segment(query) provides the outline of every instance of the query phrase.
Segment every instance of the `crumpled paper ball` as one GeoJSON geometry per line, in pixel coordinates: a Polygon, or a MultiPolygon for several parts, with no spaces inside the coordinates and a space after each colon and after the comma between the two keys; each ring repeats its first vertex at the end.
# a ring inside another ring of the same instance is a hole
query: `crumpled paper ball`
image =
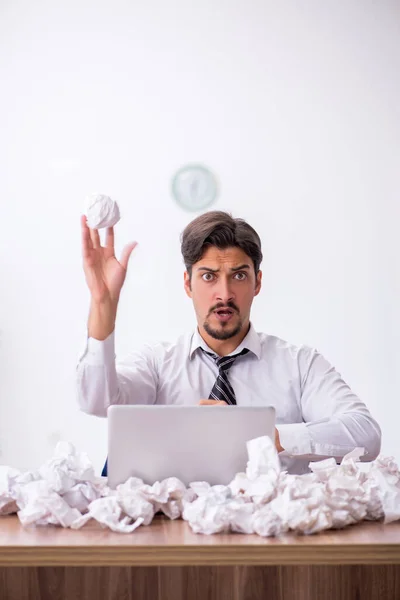
{"type": "Polygon", "coordinates": [[[89,195],[85,200],[84,213],[86,215],[88,227],[92,229],[99,229],[113,227],[120,219],[120,211],[117,203],[108,196],[106,195],[94,193],[89,195]]]}
{"type": "Polygon", "coordinates": [[[36,471],[21,473],[17,470],[4,466],[0,468],[0,514],[11,514],[17,512],[19,519],[23,525],[35,524],[40,525],[60,525],[64,527],[71,527],[83,514],[87,512],[90,505],[108,491],[104,479],[95,476],[93,468],[86,454],[78,452],[71,443],[59,442],[55,449],[53,457],[49,460],[36,471]]]}
{"type": "Polygon", "coordinates": [[[214,534],[222,532],[255,533],[261,536],[276,536],[292,531],[301,534],[311,534],[328,529],[337,529],[365,520],[383,520],[386,524],[400,519],[400,471],[392,457],[381,457],[360,467],[359,460],[364,451],[357,448],[345,456],[339,466],[333,458],[310,463],[311,473],[300,475],[292,475],[280,470],[279,458],[273,442],[266,436],[248,441],[247,447],[249,459],[245,473],[238,473],[229,485],[211,485],[205,481],[192,482],[187,488],[179,479],[172,477],[149,485],[139,478],[132,477],[115,489],[108,488],[105,478],[96,477],[88,456],[76,450],[72,444],[60,442],[55,449],[54,456],[37,470],[23,473],[9,467],[0,467],[0,515],[17,513],[22,525],[55,525],[78,529],[94,518],[101,526],[120,533],[130,533],[140,526],[150,525],[156,513],[161,511],[170,519],[184,518],[195,533],[214,534]]]}

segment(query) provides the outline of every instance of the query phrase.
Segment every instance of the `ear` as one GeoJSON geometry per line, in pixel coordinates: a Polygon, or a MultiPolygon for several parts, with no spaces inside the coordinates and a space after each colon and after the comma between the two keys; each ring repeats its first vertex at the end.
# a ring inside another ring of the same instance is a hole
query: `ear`
{"type": "Polygon", "coordinates": [[[259,271],[257,274],[256,278],[255,295],[256,296],[258,295],[261,289],[262,283],[262,271],[259,271]]]}
{"type": "Polygon", "coordinates": [[[192,298],[191,283],[189,275],[187,271],[185,271],[184,274],[184,288],[186,293],[188,297],[192,298]]]}

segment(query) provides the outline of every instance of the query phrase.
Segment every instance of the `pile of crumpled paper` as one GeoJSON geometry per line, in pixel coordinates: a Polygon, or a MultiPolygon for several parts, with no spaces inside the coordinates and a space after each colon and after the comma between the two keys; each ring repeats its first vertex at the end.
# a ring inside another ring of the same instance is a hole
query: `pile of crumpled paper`
{"type": "Polygon", "coordinates": [[[149,525],[157,512],[161,511],[171,519],[182,518],[188,522],[194,532],[208,534],[223,532],[255,533],[262,536],[276,536],[289,531],[309,534],[332,528],[340,528],[365,520],[383,520],[387,523],[400,519],[400,472],[393,458],[380,457],[372,463],[358,463],[362,450],[356,449],[345,457],[338,466],[333,458],[310,464],[311,473],[303,475],[290,475],[282,471],[274,445],[267,436],[249,441],[247,445],[249,458],[246,473],[239,473],[228,486],[219,485],[211,486],[205,482],[194,482],[187,487],[174,476],[149,486],[140,479],[132,477],[115,489],[110,489],[105,478],[96,477],[91,462],[85,453],[77,452],[72,444],[64,442],[58,443],[53,457],[37,470],[23,473],[9,467],[0,466],[0,516],[17,512],[22,525],[57,525],[78,529],[92,519],[116,532],[129,533],[141,525],[149,525]]]}

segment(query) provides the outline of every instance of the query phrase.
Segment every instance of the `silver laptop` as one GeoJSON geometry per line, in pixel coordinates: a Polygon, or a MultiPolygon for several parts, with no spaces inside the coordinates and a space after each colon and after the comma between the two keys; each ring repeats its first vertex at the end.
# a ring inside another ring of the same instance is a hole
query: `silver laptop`
{"type": "Polygon", "coordinates": [[[139,477],[148,485],[174,475],[186,484],[196,481],[206,481],[212,484],[228,484],[234,477],[236,473],[245,471],[248,458],[246,444],[248,440],[262,436],[268,436],[274,441],[275,413],[274,407],[202,406],[157,406],[135,405],[121,406],[115,405],[108,408],[108,483],[113,488],[124,482],[131,476],[139,477]]]}

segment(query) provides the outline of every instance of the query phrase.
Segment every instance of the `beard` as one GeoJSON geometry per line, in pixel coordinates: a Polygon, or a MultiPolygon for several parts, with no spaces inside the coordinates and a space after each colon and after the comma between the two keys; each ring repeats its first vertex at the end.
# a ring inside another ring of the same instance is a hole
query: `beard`
{"type": "Polygon", "coordinates": [[[241,320],[239,310],[234,302],[229,301],[225,304],[219,303],[211,308],[203,324],[203,327],[207,334],[211,337],[217,340],[226,340],[234,337],[239,334],[242,329],[243,325],[242,318],[241,320]],[[213,314],[214,311],[223,308],[228,308],[232,310],[237,314],[238,320],[237,324],[233,326],[228,323],[220,323],[220,327],[217,329],[212,327],[208,321],[208,317],[213,314]]]}
{"type": "Polygon", "coordinates": [[[203,327],[207,334],[211,337],[217,340],[226,340],[234,337],[239,334],[241,330],[243,325],[242,321],[239,316],[239,319],[237,323],[233,328],[229,328],[229,323],[221,323],[220,328],[218,329],[213,328],[207,320],[203,323],[203,327]]]}
{"type": "Polygon", "coordinates": [[[240,332],[242,328],[242,323],[240,319],[238,323],[234,328],[230,330],[224,328],[217,330],[211,327],[209,323],[206,320],[203,325],[204,330],[213,338],[217,340],[226,340],[231,338],[235,336],[240,332]]]}

